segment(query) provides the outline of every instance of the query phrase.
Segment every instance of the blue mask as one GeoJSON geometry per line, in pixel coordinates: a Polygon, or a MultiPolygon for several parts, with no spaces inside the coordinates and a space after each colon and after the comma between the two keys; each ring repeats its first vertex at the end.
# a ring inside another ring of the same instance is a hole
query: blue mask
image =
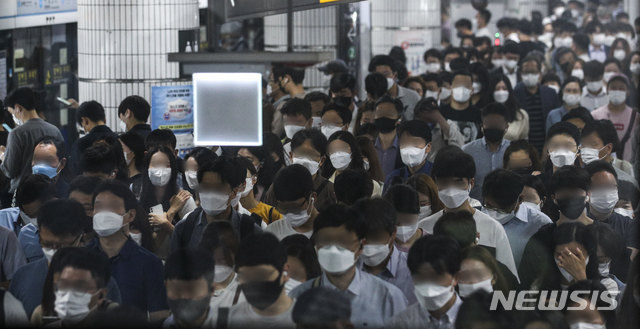
{"type": "Polygon", "coordinates": [[[51,179],[52,179],[57,176],[58,172],[57,171],[57,167],[52,167],[46,164],[40,163],[42,164],[37,164],[32,167],[32,173],[35,174],[41,174],[45,175],[51,179]]]}

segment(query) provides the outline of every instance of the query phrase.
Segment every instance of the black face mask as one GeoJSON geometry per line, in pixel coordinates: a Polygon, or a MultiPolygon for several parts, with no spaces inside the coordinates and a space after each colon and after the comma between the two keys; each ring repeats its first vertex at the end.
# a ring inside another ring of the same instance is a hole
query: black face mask
{"type": "Polygon", "coordinates": [[[347,107],[351,106],[352,104],[352,97],[338,96],[332,99],[333,102],[340,105],[347,107]]]}
{"type": "Polygon", "coordinates": [[[487,141],[491,143],[495,143],[500,142],[503,138],[505,132],[504,129],[492,128],[485,128],[484,130],[483,128],[484,134],[484,136],[487,141]]]}
{"type": "Polygon", "coordinates": [[[586,204],[585,205],[586,196],[576,196],[578,197],[573,197],[565,199],[559,200],[561,199],[556,199],[557,206],[561,213],[566,217],[573,220],[577,219],[584,211],[586,204]]]}
{"type": "Polygon", "coordinates": [[[533,172],[532,166],[527,166],[529,167],[524,167],[512,169],[510,170],[520,175],[525,176],[531,175],[533,172]]]}
{"type": "Polygon", "coordinates": [[[560,64],[560,66],[563,72],[567,72],[569,68],[569,64],[571,63],[568,62],[566,63],[560,64]]]}
{"type": "Polygon", "coordinates": [[[248,302],[254,307],[260,310],[264,310],[273,304],[279,297],[285,285],[279,283],[282,273],[273,281],[263,281],[244,283],[239,286],[248,302]]]}
{"type": "Polygon", "coordinates": [[[175,318],[182,322],[186,324],[190,324],[194,322],[204,314],[208,310],[211,298],[208,294],[206,297],[200,300],[184,299],[167,299],[171,312],[175,318]]]}
{"type": "Polygon", "coordinates": [[[396,129],[396,123],[398,119],[392,119],[384,117],[379,118],[375,119],[375,124],[378,129],[380,133],[389,133],[396,129]]]}

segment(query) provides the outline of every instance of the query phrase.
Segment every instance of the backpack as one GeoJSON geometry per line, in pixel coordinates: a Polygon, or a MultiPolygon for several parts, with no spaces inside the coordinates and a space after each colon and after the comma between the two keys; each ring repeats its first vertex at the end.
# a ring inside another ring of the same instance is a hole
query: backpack
{"type": "MultiPolygon", "coordinates": [[[[196,225],[199,219],[203,212],[203,208],[198,208],[193,211],[184,219],[185,222],[185,226],[180,235],[180,247],[183,249],[187,249],[192,236],[196,225]]],[[[254,232],[254,225],[257,220],[262,221],[261,217],[257,215],[257,219],[253,216],[241,215],[240,234],[240,240],[254,232]]]]}

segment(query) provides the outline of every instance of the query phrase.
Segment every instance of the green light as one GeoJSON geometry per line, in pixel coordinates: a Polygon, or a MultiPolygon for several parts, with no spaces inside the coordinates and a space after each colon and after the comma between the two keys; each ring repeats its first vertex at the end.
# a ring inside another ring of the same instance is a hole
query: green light
{"type": "Polygon", "coordinates": [[[498,38],[500,37],[500,33],[495,33],[495,37],[498,38]]]}

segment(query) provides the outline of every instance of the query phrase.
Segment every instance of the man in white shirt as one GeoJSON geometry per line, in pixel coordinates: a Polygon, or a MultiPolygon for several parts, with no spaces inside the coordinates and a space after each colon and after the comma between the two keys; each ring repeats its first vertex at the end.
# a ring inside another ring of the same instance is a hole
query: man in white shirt
{"type": "Polygon", "coordinates": [[[488,26],[487,26],[492,16],[490,11],[483,9],[479,9],[475,17],[477,22],[477,26],[478,28],[475,34],[476,37],[481,37],[486,36],[493,40],[494,37],[489,30],[488,26]]]}
{"type": "Polygon", "coordinates": [[[604,45],[606,37],[604,31],[604,27],[601,22],[595,19],[589,22],[585,28],[585,32],[589,35],[591,42],[589,46],[589,56],[591,60],[595,60],[603,64],[606,59],[609,48],[604,45]]]}
{"type": "Polygon", "coordinates": [[[609,100],[606,87],[603,82],[604,68],[603,64],[594,60],[584,64],[583,67],[585,86],[583,90],[583,95],[581,101],[581,105],[591,111],[609,104],[609,100]]]}

